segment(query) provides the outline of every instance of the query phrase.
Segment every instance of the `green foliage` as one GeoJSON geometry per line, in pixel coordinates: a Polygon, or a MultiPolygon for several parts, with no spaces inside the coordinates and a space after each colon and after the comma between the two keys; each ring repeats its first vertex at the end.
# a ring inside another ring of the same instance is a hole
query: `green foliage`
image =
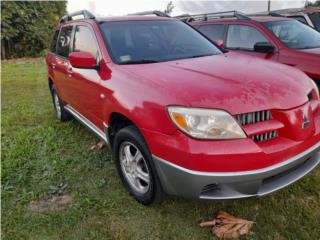
{"type": "Polygon", "coordinates": [[[39,56],[47,47],[55,25],[57,24],[61,16],[65,15],[66,9],[66,1],[2,1],[1,4],[2,9],[1,14],[1,23],[2,27],[1,32],[1,38],[3,46],[1,50],[6,52],[2,54],[2,57],[8,58],[12,57],[35,56],[39,56]]]}
{"type": "Polygon", "coordinates": [[[319,7],[320,7],[320,0],[314,1],[316,2],[308,0],[306,3],[306,6],[319,7]]]}

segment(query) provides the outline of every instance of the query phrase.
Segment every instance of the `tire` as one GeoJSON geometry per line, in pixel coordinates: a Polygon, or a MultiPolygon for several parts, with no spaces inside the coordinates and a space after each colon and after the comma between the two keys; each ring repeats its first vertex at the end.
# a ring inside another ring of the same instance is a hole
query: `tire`
{"type": "Polygon", "coordinates": [[[54,107],[56,114],[57,119],[61,122],[64,122],[70,120],[71,116],[70,115],[65,109],[63,104],[58,94],[54,85],[53,85],[51,89],[52,98],[54,107]]]}
{"type": "Polygon", "coordinates": [[[163,198],[163,194],[159,179],[154,166],[151,154],[143,137],[138,129],[134,126],[129,126],[120,130],[117,133],[114,140],[113,149],[113,157],[119,174],[123,184],[130,194],[132,196],[140,203],[147,205],[160,202],[163,198]]]}

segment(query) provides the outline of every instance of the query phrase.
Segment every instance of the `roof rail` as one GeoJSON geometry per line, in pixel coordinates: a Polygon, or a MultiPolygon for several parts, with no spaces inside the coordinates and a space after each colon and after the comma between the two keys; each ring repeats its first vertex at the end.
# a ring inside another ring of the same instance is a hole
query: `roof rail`
{"type": "Polygon", "coordinates": [[[68,21],[72,21],[75,16],[83,15],[83,18],[86,19],[95,19],[95,16],[90,12],[86,10],[80,10],[82,11],[78,11],[64,16],[60,19],[60,23],[64,23],[68,21]]]}
{"type": "Polygon", "coordinates": [[[161,11],[157,10],[152,10],[154,11],[148,11],[140,12],[129,14],[127,15],[155,15],[161,17],[170,17],[169,15],[161,11]]]}
{"type": "Polygon", "coordinates": [[[211,19],[228,18],[235,18],[243,20],[250,20],[250,18],[244,14],[240,12],[236,11],[227,11],[223,12],[220,12],[210,13],[191,15],[184,15],[178,16],[176,17],[183,21],[188,22],[199,20],[201,20],[206,21],[211,19]]]}
{"type": "Polygon", "coordinates": [[[257,16],[265,16],[280,17],[284,17],[284,16],[278,13],[274,12],[266,12],[262,13],[250,14],[247,16],[254,16],[252,17],[257,16]]]}

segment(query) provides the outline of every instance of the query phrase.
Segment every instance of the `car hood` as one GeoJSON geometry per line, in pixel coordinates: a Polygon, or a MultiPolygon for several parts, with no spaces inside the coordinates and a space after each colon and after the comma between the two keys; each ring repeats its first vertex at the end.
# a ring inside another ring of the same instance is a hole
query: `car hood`
{"type": "Polygon", "coordinates": [[[160,97],[163,105],[183,105],[206,108],[223,109],[232,113],[236,114],[271,109],[290,109],[301,105],[308,101],[307,95],[311,90],[311,85],[308,78],[304,73],[297,69],[280,64],[236,53],[229,52],[225,54],[198,58],[143,65],[123,65],[131,76],[144,87],[149,86],[149,90],[140,94],[145,95],[154,95],[159,100],[159,94],[164,97],[160,97]]]}

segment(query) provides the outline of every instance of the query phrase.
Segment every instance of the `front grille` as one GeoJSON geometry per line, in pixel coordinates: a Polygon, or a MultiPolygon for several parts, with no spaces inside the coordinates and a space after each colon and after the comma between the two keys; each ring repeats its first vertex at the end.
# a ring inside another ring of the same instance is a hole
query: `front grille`
{"type": "Polygon", "coordinates": [[[272,120],[272,115],[270,111],[268,110],[263,110],[265,111],[261,111],[255,112],[242,114],[236,115],[236,118],[239,123],[243,126],[245,125],[252,124],[264,121],[271,120],[272,120]]]}
{"type": "MultiPolygon", "coordinates": [[[[235,117],[241,126],[247,126],[252,124],[256,124],[262,122],[268,121],[273,119],[273,117],[270,110],[264,110],[262,111],[254,112],[236,115],[235,117]]],[[[278,131],[275,130],[271,131],[263,131],[263,129],[260,129],[260,133],[250,136],[254,141],[258,142],[262,142],[273,139],[277,137],[278,137],[278,131]]]]}

